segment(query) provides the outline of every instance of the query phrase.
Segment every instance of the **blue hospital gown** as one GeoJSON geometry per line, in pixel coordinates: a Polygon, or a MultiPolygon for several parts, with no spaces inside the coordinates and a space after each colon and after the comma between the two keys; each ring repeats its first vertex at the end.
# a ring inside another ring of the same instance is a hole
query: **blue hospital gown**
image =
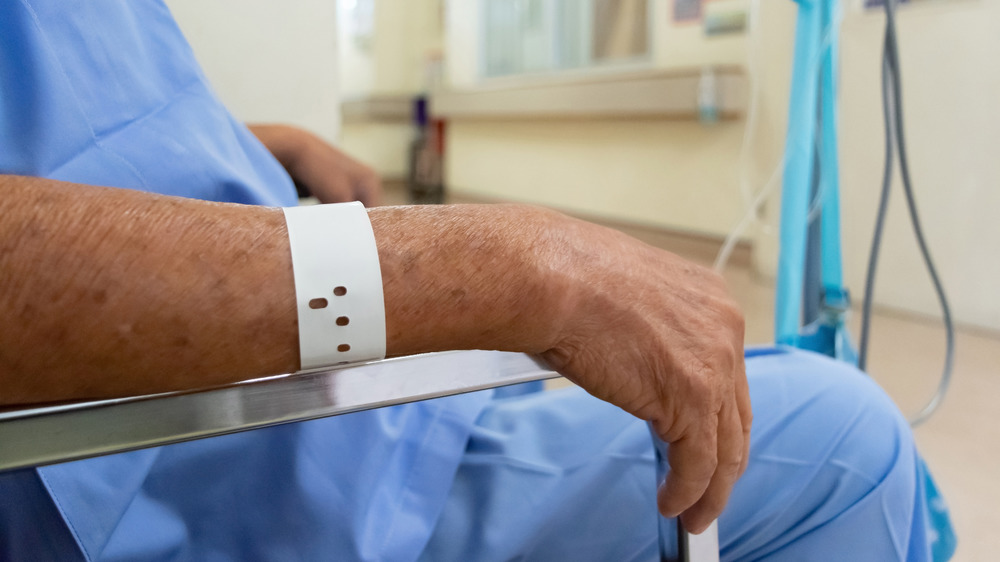
{"type": "MultiPolygon", "coordinates": [[[[652,448],[644,423],[576,389],[514,396],[489,391],[40,468],[0,473],[0,560],[653,560],[656,523],[652,448]]],[[[271,205],[295,205],[294,186],[276,161],[216,99],[167,8],[158,0],[9,0],[0,4],[0,173],[30,175],[212,200],[271,205]]],[[[912,433],[887,397],[872,382],[849,367],[806,353],[776,351],[747,359],[756,417],[751,462],[720,522],[723,558],[729,560],[899,560],[927,560],[928,548],[912,433]]]]}

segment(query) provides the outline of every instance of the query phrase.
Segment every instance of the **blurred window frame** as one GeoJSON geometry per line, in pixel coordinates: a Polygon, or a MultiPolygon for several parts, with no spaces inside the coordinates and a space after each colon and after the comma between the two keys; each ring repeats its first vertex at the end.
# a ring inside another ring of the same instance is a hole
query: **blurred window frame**
{"type": "Polygon", "coordinates": [[[526,76],[555,76],[618,70],[634,70],[652,67],[654,0],[478,0],[480,20],[478,72],[481,80],[526,76]]]}

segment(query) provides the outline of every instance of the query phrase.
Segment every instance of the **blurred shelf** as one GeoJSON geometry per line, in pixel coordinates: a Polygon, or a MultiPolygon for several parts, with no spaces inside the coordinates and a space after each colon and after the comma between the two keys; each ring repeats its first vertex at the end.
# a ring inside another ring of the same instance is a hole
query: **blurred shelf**
{"type": "Polygon", "coordinates": [[[413,106],[415,95],[397,94],[399,95],[374,95],[360,98],[348,99],[341,102],[341,115],[344,123],[353,123],[368,122],[402,124],[409,125],[412,121],[413,106]]]}
{"type": "MultiPolygon", "coordinates": [[[[439,90],[431,94],[431,113],[449,120],[462,119],[594,119],[649,118],[698,119],[698,92],[702,68],[687,70],[651,70],[622,73],[581,74],[570,77],[525,77],[514,80],[498,80],[474,89],[439,90]]],[[[719,118],[734,119],[743,115],[747,104],[748,88],[746,76],[739,67],[721,66],[714,68],[719,118]]]]}

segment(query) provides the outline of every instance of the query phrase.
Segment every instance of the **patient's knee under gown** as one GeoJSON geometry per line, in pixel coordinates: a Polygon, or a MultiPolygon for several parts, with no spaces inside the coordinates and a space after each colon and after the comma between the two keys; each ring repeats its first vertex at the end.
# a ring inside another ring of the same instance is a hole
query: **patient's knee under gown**
{"type": "MultiPolygon", "coordinates": [[[[59,559],[124,560],[656,560],[656,518],[653,450],[646,424],[576,388],[497,398],[492,391],[64,464],[0,476],[0,490],[19,489],[18,502],[33,504],[31,516],[10,503],[4,507],[4,541],[23,541],[21,554],[58,550],[59,559]],[[39,544],[30,549],[29,529],[39,544]]],[[[750,356],[747,363],[755,415],[750,462],[719,522],[723,560],[828,560],[849,554],[853,560],[927,560],[927,540],[916,476],[916,453],[909,428],[887,396],[869,379],[846,365],[802,351],[750,356]]]]}

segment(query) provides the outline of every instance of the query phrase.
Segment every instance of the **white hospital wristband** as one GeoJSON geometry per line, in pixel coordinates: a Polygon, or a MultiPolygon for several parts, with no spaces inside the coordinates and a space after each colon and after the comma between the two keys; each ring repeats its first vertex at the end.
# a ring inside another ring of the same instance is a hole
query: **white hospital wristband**
{"type": "Polygon", "coordinates": [[[303,370],[354,362],[384,358],[386,351],[385,315],[381,274],[375,238],[367,212],[361,203],[346,203],[283,208],[290,244],[296,295],[301,364],[303,370]]]}

